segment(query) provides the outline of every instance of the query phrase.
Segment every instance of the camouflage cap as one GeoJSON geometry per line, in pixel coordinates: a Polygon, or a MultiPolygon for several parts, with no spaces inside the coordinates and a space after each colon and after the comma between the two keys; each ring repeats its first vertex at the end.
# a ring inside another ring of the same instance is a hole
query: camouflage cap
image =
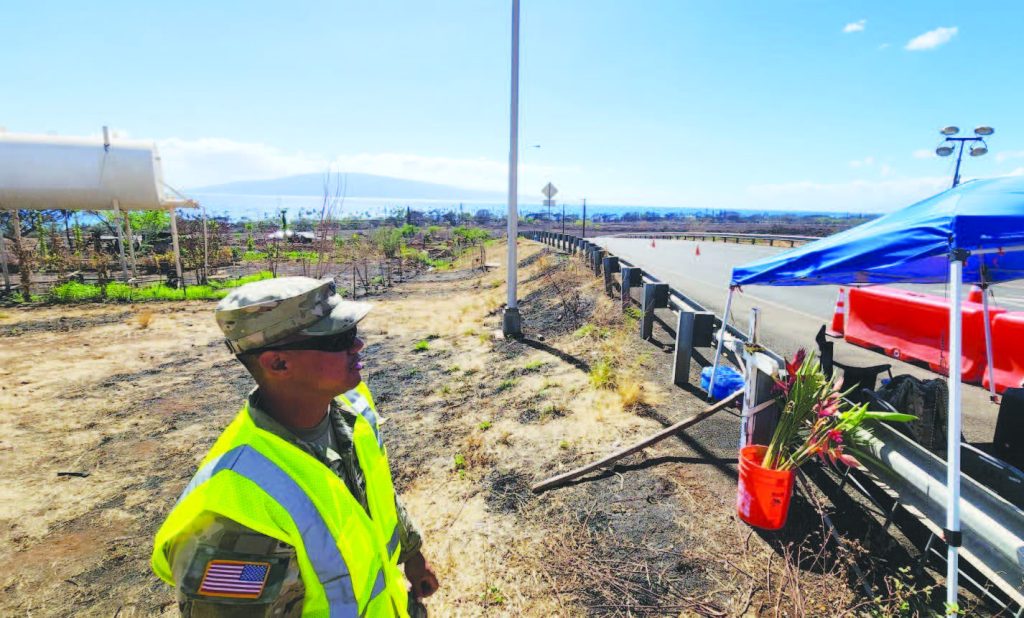
{"type": "Polygon", "coordinates": [[[215,311],[216,320],[226,337],[226,343],[233,353],[237,354],[272,345],[297,335],[320,336],[341,333],[354,327],[370,310],[371,304],[342,300],[338,294],[333,279],[319,280],[307,277],[283,277],[263,280],[244,285],[232,291],[220,301],[215,311]]]}

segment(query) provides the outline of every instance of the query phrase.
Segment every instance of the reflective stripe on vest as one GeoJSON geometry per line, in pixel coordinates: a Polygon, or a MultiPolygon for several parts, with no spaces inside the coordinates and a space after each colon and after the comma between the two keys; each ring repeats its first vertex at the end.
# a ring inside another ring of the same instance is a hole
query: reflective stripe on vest
{"type": "MultiPolygon", "coordinates": [[[[199,470],[179,499],[179,503],[198,486],[223,470],[230,470],[250,480],[287,510],[300,533],[308,556],[328,599],[331,616],[350,616],[358,612],[358,605],[352,587],[348,569],[335,541],[321,515],[304,491],[279,467],[249,445],[241,445],[210,461],[199,470]]],[[[382,589],[384,578],[382,572],[378,570],[377,577],[382,589]]],[[[371,597],[377,594],[376,583],[371,597]]]]}
{"type": "MultiPolygon", "coordinates": [[[[383,446],[383,441],[380,433],[378,417],[374,408],[369,399],[357,387],[347,392],[341,396],[342,400],[350,405],[352,409],[366,420],[372,429],[377,440],[379,446],[383,446]]],[[[365,387],[363,382],[359,385],[365,387]]]]}
{"type": "Polygon", "coordinates": [[[400,542],[398,526],[396,525],[387,546],[388,555],[393,559],[397,558],[396,552],[399,550],[399,540],[400,542]]]}

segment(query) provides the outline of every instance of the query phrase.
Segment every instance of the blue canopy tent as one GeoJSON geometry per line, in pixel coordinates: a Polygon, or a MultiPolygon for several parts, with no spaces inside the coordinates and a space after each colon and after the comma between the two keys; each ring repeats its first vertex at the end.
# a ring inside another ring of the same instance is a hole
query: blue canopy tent
{"type": "MultiPolygon", "coordinates": [[[[734,290],[743,285],[797,286],[830,284],[857,285],[904,283],[949,283],[950,291],[949,376],[961,376],[961,291],[963,282],[985,286],[994,283],[1024,278],[1024,176],[974,180],[849,230],[733,270],[714,366],[719,362],[727,319],[734,290]]],[[[949,382],[946,530],[960,535],[960,476],[961,380],[952,378],[949,382]]],[[[947,575],[947,603],[956,603],[958,587],[958,547],[951,541],[948,548],[947,575]]],[[[991,335],[987,328],[987,294],[984,298],[987,349],[991,368],[991,335]]]]}

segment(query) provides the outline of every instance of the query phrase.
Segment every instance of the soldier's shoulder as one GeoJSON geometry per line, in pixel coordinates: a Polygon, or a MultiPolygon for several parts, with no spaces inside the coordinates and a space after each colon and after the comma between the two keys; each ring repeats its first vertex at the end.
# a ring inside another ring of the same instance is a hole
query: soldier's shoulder
{"type": "Polygon", "coordinates": [[[207,513],[198,519],[195,526],[177,539],[172,550],[172,566],[175,576],[179,604],[184,616],[281,615],[280,608],[292,605],[300,607],[304,592],[293,547],[255,531],[226,517],[207,513]]]}

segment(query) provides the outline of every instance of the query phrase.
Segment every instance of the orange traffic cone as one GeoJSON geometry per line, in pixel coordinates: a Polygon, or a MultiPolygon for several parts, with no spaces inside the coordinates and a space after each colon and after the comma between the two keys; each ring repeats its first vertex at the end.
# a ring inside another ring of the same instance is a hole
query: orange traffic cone
{"type": "Polygon", "coordinates": [[[975,285],[970,291],[967,300],[969,302],[981,304],[983,302],[983,298],[985,290],[979,286],[975,285]]]}
{"type": "Polygon", "coordinates": [[[699,257],[701,254],[700,249],[698,244],[696,247],[695,254],[695,255],[699,257]]]}
{"type": "Polygon", "coordinates": [[[845,305],[845,289],[840,286],[831,326],[826,332],[829,336],[836,337],[843,337],[845,330],[845,316],[846,312],[845,305]]]}

